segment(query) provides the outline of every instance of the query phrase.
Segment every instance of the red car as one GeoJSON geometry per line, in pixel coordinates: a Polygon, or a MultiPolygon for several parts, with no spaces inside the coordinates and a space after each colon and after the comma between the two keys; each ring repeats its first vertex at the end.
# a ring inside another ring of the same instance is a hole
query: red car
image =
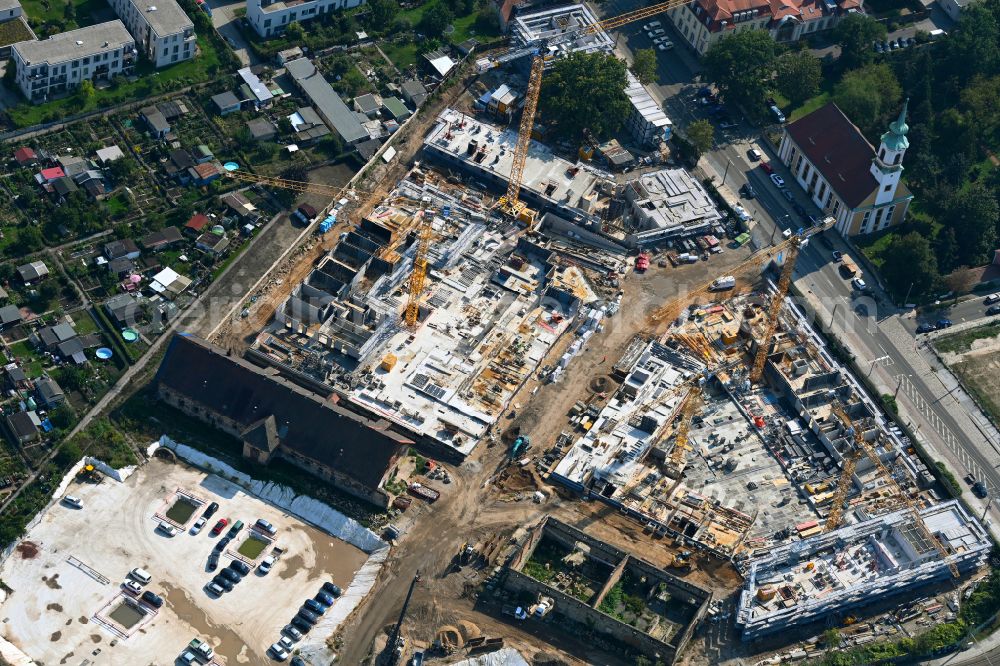
{"type": "Polygon", "coordinates": [[[224,528],[228,525],[228,519],[222,517],[215,525],[212,529],[211,532],[212,535],[217,535],[221,533],[224,528]]]}
{"type": "Polygon", "coordinates": [[[773,169],[770,164],[770,163],[766,161],[762,161],[760,164],[761,168],[767,173],[769,174],[773,173],[773,169]]]}

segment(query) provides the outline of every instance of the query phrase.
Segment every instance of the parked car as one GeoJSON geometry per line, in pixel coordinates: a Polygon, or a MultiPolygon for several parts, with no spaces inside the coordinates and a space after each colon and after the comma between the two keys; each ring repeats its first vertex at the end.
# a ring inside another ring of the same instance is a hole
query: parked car
{"type": "Polygon", "coordinates": [[[212,578],[212,582],[220,587],[227,592],[232,591],[234,587],[233,583],[225,577],[221,573],[212,578]]]}
{"type": "Polygon", "coordinates": [[[674,45],[672,41],[667,40],[657,45],[657,48],[662,51],[668,51],[674,48],[674,45]]]}
{"type": "Polygon", "coordinates": [[[213,580],[206,584],[205,588],[207,592],[215,596],[220,596],[224,593],[224,588],[213,580]]]}
{"type": "Polygon", "coordinates": [[[314,599],[306,599],[303,605],[303,607],[317,614],[317,615],[321,615],[325,613],[328,608],[314,599]]]}
{"type": "Polygon", "coordinates": [[[302,633],[294,625],[290,624],[285,626],[282,630],[283,633],[294,641],[299,641],[302,637],[302,633]]]}
{"type": "Polygon", "coordinates": [[[760,164],[761,169],[765,171],[766,173],[771,174],[773,173],[773,168],[768,161],[762,161],[760,164]]]}
{"type": "Polygon", "coordinates": [[[296,617],[300,618],[311,625],[315,625],[319,619],[318,615],[305,607],[301,607],[296,617]]]}
{"type": "Polygon", "coordinates": [[[276,528],[268,521],[262,518],[261,518],[256,521],[255,526],[256,527],[272,536],[276,534],[276,528]]]}
{"type": "Polygon", "coordinates": [[[851,284],[854,289],[858,291],[863,291],[867,289],[867,285],[863,278],[856,277],[851,280],[851,284]]]}
{"type": "Polygon", "coordinates": [[[206,518],[209,518],[216,513],[219,508],[219,504],[216,502],[211,502],[208,506],[202,515],[206,518]]]}
{"type": "Polygon", "coordinates": [[[73,508],[79,509],[83,509],[83,504],[81,499],[75,496],[67,495],[62,498],[62,502],[66,505],[73,508]]]}
{"type": "Polygon", "coordinates": [[[790,202],[790,203],[795,201],[793,193],[789,190],[787,189],[783,189],[782,194],[785,199],[790,202]]]}
{"type": "Polygon", "coordinates": [[[228,567],[224,567],[218,575],[234,583],[238,583],[241,579],[240,574],[235,570],[228,567]]]}
{"type": "Polygon", "coordinates": [[[984,300],[984,305],[991,305],[1000,302],[1000,292],[994,293],[987,296],[984,300]]]}
{"type": "Polygon", "coordinates": [[[331,594],[321,591],[315,595],[314,599],[318,602],[324,605],[329,608],[333,605],[335,601],[331,594]]]}
{"type": "Polygon", "coordinates": [[[942,318],[937,321],[936,324],[937,329],[942,329],[952,327],[953,323],[950,319],[942,318]]]}
{"type": "Polygon", "coordinates": [[[770,176],[771,181],[779,188],[784,188],[785,184],[784,180],[781,176],[777,174],[772,172],[770,176]]]}
{"type": "Polygon", "coordinates": [[[228,545],[232,541],[232,537],[225,536],[217,542],[214,548],[215,552],[222,552],[228,545]]]}
{"type": "Polygon", "coordinates": [[[202,517],[197,519],[190,529],[190,535],[198,535],[208,521],[205,517],[202,517]]]}
{"type": "Polygon", "coordinates": [[[873,44],[873,49],[878,53],[882,53],[884,49],[883,49],[881,41],[875,41],[873,44]]]}
{"type": "Polygon", "coordinates": [[[753,199],[756,197],[756,193],[754,189],[750,183],[745,183],[740,189],[740,194],[748,199],[753,199]]]}
{"type": "Polygon", "coordinates": [[[212,529],[211,532],[212,535],[219,535],[228,523],[228,519],[222,517],[215,525],[212,529]]]}
{"type": "Polygon", "coordinates": [[[665,34],[665,30],[662,28],[658,28],[651,31],[647,32],[647,36],[651,39],[658,37],[665,34]]]}
{"type": "Polygon", "coordinates": [[[275,660],[280,661],[284,661],[289,656],[289,652],[282,646],[278,643],[275,643],[270,646],[269,651],[271,655],[275,660]]]}
{"type": "Polygon", "coordinates": [[[983,481],[977,481],[972,487],[972,491],[978,498],[985,499],[988,495],[988,491],[987,487],[983,481]]]}
{"type": "Polygon", "coordinates": [[[131,579],[126,579],[123,584],[124,588],[129,592],[136,595],[140,595],[142,592],[142,587],[135,581],[131,579]]]}
{"type": "Polygon", "coordinates": [[[922,323],[916,328],[916,333],[920,334],[932,332],[938,328],[934,324],[930,323],[922,323]]]}
{"type": "Polygon", "coordinates": [[[763,159],[763,155],[759,149],[755,148],[751,148],[748,152],[748,157],[753,161],[760,161],[763,159]]]}
{"type": "Polygon", "coordinates": [[[227,536],[231,538],[236,536],[240,531],[243,528],[244,524],[241,520],[237,520],[230,528],[227,534],[227,536]]]}
{"type": "Polygon", "coordinates": [[[991,316],[1000,315],[1000,305],[995,305],[987,308],[985,312],[986,316],[991,316]]]}
{"type": "Polygon", "coordinates": [[[220,556],[218,551],[213,550],[210,554],[207,564],[207,568],[210,572],[214,571],[218,568],[219,560],[220,556]]]}
{"type": "Polygon", "coordinates": [[[170,524],[164,521],[162,521],[158,524],[157,528],[168,536],[172,537],[176,536],[179,532],[177,528],[170,524]]]}
{"type": "Polygon", "coordinates": [[[342,593],[341,588],[335,584],[328,581],[323,583],[322,590],[330,594],[335,598],[338,598],[342,593]]]}
{"type": "Polygon", "coordinates": [[[842,261],[843,257],[843,253],[840,251],[837,250],[833,251],[832,256],[834,262],[838,262],[842,261]]]}
{"type": "Polygon", "coordinates": [[[312,623],[296,614],[289,623],[303,634],[309,633],[314,623],[312,623]]]}
{"type": "Polygon", "coordinates": [[[229,567],[244,576],[250,573],[251,569],[247,564],[239,560],[234,560],[230,562],[229,567]]]}
{"type": "Polygon", "coordinates": [[[163,598],[149,590],[142,593],[141,600],[157,608],[161,608],[164,602],[163,598]]]}
{"type": "Polygon", "coordinates": [[[772,115],[778,123],[786,123],[786,118],[781,110],[775,105],[770,105],[769,109],[772,115]]]}
{"type": "Polygon", "coordinates": [[[661,21],[655,20],[643,26],[643,31],[651,31],[660,28],[662,25],[661,21]]]}
{"type": "Polygon", "coordinates": [[[290,666],[308,666],[302,658],[297,655],[292,657],[290,662],[290,666]]]}
{"type": "Polygon", "coordinates": [[[257,569],[261,575],[265,575],[269,573],[273,566],[276,560],[273,556],[266,557],[258,564],[257,569]]]}

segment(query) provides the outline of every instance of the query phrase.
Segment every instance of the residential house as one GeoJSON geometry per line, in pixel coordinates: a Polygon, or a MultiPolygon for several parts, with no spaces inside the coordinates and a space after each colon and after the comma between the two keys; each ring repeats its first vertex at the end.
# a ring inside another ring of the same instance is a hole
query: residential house
{"type": "Polygon", "coordinates": [[[32,391],[34,388],[34,382],[29,379],[23,369],[15,363],[8,363],[4,368],[7,381],[6,386],[9,390],[20,391],[32,391]]]}
{"type": "Polygon", "coordinates": [[[123,151],[116,145],[113,145],[101,148],[96,151],[97,160],[103,165],[107,165],[115,161],[124,157],[123,151]]]}
{"type": "Polygon", "coordinates": [[[74,90],[85,80],[109,80],[120,74],[128,75],[133,72],[136,58],[135,42],[119,19],[57,34],[46,39],[18,42],[11,47],[11,54],[16,70],[15,81],[23,94],[32,103],[42,102],[74,90]]]}
{"type": "Polygon", "coordinates": [[[163,229],[149,233],[140,240],[141,245],[147,250],[153,252],[157,252],[168,248],[184,240],[181,233],[176,226],[170,226],[163,229]]]}
{"type": "Polygon", "coordinates": [[[212,232],[207,232],[196,238],[196,247],[210,254],[218,256],[224,252],[228,246],[230,241],[225,234],[216,234],[212,232]]]}
{"type": "Polygon", "coordinates": [[[31,284],[49,275],[49,270],[43,261],[36,260],[26,264],[18,266],[16,269],[23,283],[27,285],[31,284]]]}
{"type": "Polygon", "coordinates": [[[212,101],[220,115],[224,116],[233,113],[238,112],[242,109],[242,104],[239,98],[231,91],[226,91],[212,96],[212,101]]]}
{"type": "Polygon", "coordinates": [[[240,192],[230,192],[219,198],[229,209],[244,220],[255,220],[260,216],[256,208],[245,195],[240,192]]]}
{"type": "Polygon", "coordinates": [[[109,4],[135,38],[138,48],[157,69],[193,58],[196,52],[196,36],[193,23],[175,0],[109,0],[109,4]]]}
{"type": "Polygon", "coordinates": [[[905,102],[899,116],[882,136],[878,152],[858,129],[832,101],[785,127],[778,158],[791,170],[794,179],[825,214],[835,218],[838,231],[847,236],[876,232],[903,222],[913,196],[901,179],[903,168],[902,161],[908,146],[906,115],[907,107],[905,102]]]}
{"type": "Polygon", "coordinates": [[[178,273],[170,268],[165,268],[154,276],[150,284],[150,289],[161,296],[171,299],[175,298],[185,291],[191,284],[191,279],[178,273]]]}
{"type": "Polygon", "coordinates": [[[136,272],[136,267],[133,261],[125,257],[120,257],[108,261],[107,267],[110,273],[118,279],[124,278],[136,272]]]}
{"type": "Polygon", "coordinates": [[[249,121],[247,124],[252,140],[259,142],[273,140],[277,134],[277,129],[271,121],[265,118],[256,118],[249,121]]]}
{"type": "Polygon", "coordinates": [[[166,118],[160,110],[154,106],[148,106],[140,109],[140,115],[150,132],[154,138],[163,139],[170,133],[171,127],[166,118]]]}
{"type": "Polygon", "coordinates": [[[237,72],[248,88],[251,94],[250,98],[254,103],[255,107],[259,109],[268,106],[273,98],[273,95],[267,87],[253,71],[249,66],[241,69],[237,72]]]}
{"type": "Polygon", "coordinates": [[[222,174],[218,167],[213,163],[205,163],[201,164],[197,164],[187,171],[192,183],[197,186],[205,186],[220,178],[222,174]]]}
{"type": "Polygon", "coordinates": [[[404,100],[415,108],[419,108],[428,96],[428,92],[421,82],[412,78],[402,83],[401,88],[404,100]]]}
{"type": "Polygon", "coordinates": [[[781,42],[794,42],[810,34],[831,29],[847,14],[861,10],[863,0],[787,0],[783,2],[772,2],[768,0],[695,0],[666,11],[667,15],[682,38],[700,56],[725,36],[749,30],[766,30],[774,40],[781,42]]]}
{"type": "Polygon", "coordinates": [[[141,253],[135,242],[130,239],[123,239],[109,242],[104,245],[104,255],[110,260],[125,257],[129,259],[138,259],[141,253]]]}
{"type": "Polygon", "coordinates": [[[304,53],[300,47],[297,46],[279,51],[276,57],[279,66],[284,66],[289,61],[303,57],[304,53]]]}
{"type": "Polygon", "coordinates": [[[39,398],[40,404],[50,409],[61,404],[65,401],[65,396],[63,391],[59,385],[54,379],[47,377],[42,377],[36,381],[35,386],[36,394],[39,398]]]}
{"type": "Polygon", "coordinates": [[[185,225],[185,231],[196,235],[201,233],[210,223],[210,219],[205,215],[201,213],[195,213],[188,221],[185,225]]]}
{"type": "Polygon", "coordinates": [[[192,336],[175,335],[171,340],[155,378],[158,396],[166,403],[241,440],[244,456],[261,464],[282,458],[326,480],[341,490],[383,507],[388,505],[390,497],[383,487],[412,443],[408,438],[392,430],[389,422],[371,420],[347,409],[333,396],[317,395],[239,357],[192,336]]]}
{"type": "Polygon", "coordinates": [[[174,99],[157,103],[156,107],[167,120],[169,122],[188,113],[188,109],[182,100],[178,99],[174,99]]]}
{"type": "Polygon", "coordinates": [[[302,24],[337,10],[360,6],[364,0],[305,0],[293,2],[285,2],[281,0],[246,0],[246,19],[249,24],[260,37],[268,38],[282,33],[290,23],[295,22],[302,24]]]}
{"type": "Polygon", "coordinates": [[[20,2],[17,0],[2,0],[0,3],[0,23],[15,20],[23,15],[23,11],[20,2]]]}
{"type": "Polygon", "coordinates": [[[202,164],[213,161],[215,158],[213,153],[206,144],[198,144],[192,152],[192,156],[197,164],[202,164]]]}
{"type": "Polygon", "coordinates": [[[19,308],[14,305],[6,305],[1,307],[0,308],[0,328],[6,328],[20,323],[23,321],[23,317],[19,308]]]}
{"type": "Polygon", "coordinates": [[[448,55],[439,49],[424,54],[422,60],[427,70],[433,75],[440,79],[442,79],[455,68],[457,63],[448,55]]]}
{"type": "Polygon", "coordinates": [[[394,120],[400,123],[409,117],[412,113],[398,97],[387,97],[382,100],[383,107],[389,116],[394,120]]]}
{"type": "Polygon", "coordinates": [[[175,179],[181,185],[187,185],[190,181],[190,177],[189,170],[195,165],[195,161],[187,151],[181,148],[177,148],[170,151],[167,162],[165,166],[165,171],[168,177],[175,179]]]}
{"type": "Polygon", "coordinates": [[[77,337],[77,333],[71,325],[65,322],[51,326],[46,326],[38,329],[29,336],[29,341],[38,348],[44,351],[51,352],[55,350],[58,346],[61,343],[77,337]]]}
{"type": "Polygon", "coordinates": [[[74,155],[65,155],[57,157],[57,161],[59,165],[63,170],[64,174],[69,177],[74,177],[86,171],[92,167],[88,160],[82,157],[74,155]]]}
{"type": "Polygon", "coordinates": [[[35,441],[39,439],[39,430],[34,421],[28,413],[24,411],[20,411],[10,414],[5,418],[8,435],[16,445],[24,445],[35,441]]]}
{"type": "Polygon", "coordinates": [[[60,178],[67,177],[62,167],[50,167],[42,169],[35,177],[35,180],[41,185],[50,185],[60,178]]]}
{"type": "Polygon", "coordinates": [[[361,113],[371,119],[378,117],[379,110],[381,106],[381,101],[375,94],[369,93],[357,97],[353,99],[354,111],[361,113]]]}
{"type": "Polygon", "coordinates": [[[132,295],[125,293],[117,294],[106,301],[103,307],[114,323],[120,326],[130,326],[135,324],[137,314],[140,306],[132,295]]]}
{"type": "Polygon", "coordinates": [[[52,192],[55,193],[60,200],[64,200],[70,194],[79,190],[79,188],[72,178],[65,176],[55,180],[51,185],[52,187],[52,192]]]}
{"type": "Polygon", "coordinates": [[[14,158],[17,164],[22,167],[35,165],[39,161],[36,152],[31,147],[23,146],[14,151],[14,158]]]}
{"type": "Polygon", "coordinates": [[[312,106],[298,108],[295,113],[288,116],[296,135],[296,143],[302,146],[310,145],[330,134],[330,130],[312,106]]]}

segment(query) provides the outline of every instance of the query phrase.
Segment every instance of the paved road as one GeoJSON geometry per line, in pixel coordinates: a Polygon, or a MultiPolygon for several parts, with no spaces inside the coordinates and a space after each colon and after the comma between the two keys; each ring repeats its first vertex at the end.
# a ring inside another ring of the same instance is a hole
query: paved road
{"type": "Polygon", "coordinates": [[[246,3],[238,0],[207,0],[207,4],[212,8],[212,22],[214,26],[234,50],[237,57],[244,66],[257,64],[258,60],[237,27],[235,13],[236,9],[246,9],[246,3]]]}

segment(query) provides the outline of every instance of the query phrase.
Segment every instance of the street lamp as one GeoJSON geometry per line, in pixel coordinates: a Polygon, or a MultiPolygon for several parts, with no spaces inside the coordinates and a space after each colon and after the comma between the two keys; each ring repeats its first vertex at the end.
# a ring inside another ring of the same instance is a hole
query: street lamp
{"type": "Polygon", "coordinates": [[[872,360],[870,366],[867,376],[871,376],[870,375],[875,365],[878,363],[888,359],[890,357],[887,355],[883,355],[872,360]]]}
{"type": "Polygon", "coordinates": [[[725,184],[729,169],[732,165],[731,159],[727,158],[727,164],[725,169],[723,178],[720,186],[725,184]]]}
{"type": "Polygon", "coordinates": [[[903,378],[905,377],[908,379],[913,376],[910,374],[899,374],[898,379],[897,386],[894,392],[893,396],[894,400],[897,396],[900,389],[903,378]]]}

